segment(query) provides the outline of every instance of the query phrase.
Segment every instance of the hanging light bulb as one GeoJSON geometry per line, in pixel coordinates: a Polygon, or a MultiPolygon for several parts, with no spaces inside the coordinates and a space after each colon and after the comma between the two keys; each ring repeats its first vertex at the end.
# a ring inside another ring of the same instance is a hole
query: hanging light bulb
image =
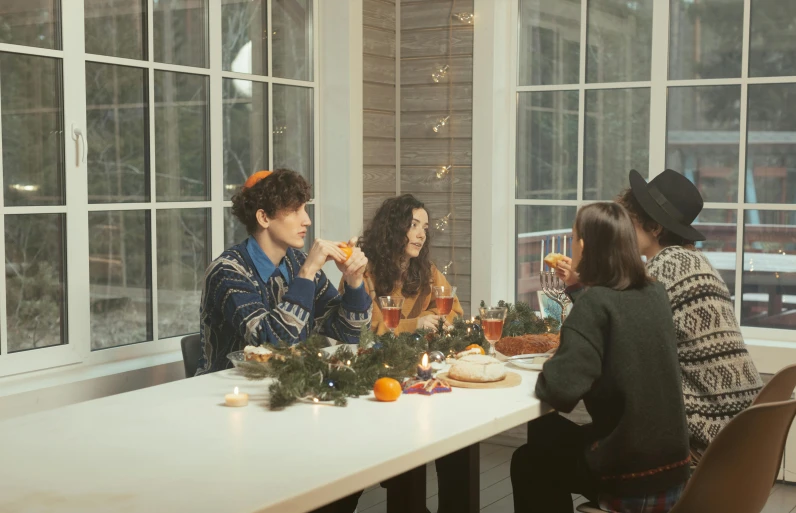
{"type": "Polygon", "coordinates": [[[439,231],[444,231],[448,224],[452,213],[448,213],[447,215],[439,219],[435,222],[435,228],[439,231]]]}
{"type": "Polygon", "coordinates": [[[443,118],[439,118],[436,123],[433,127],[432,129],[435,133],[439,133],[440,130],[447,125],[450,118],[450,116],[446,116],[443,118]]]}
{"type": "Polygon", "coordinates": [[[445,64],[446,65],[436,65],[435,70],[431,76],[432,80],[436,83],[439,83],[442,79],[446,77],[449,69],[449,65],[445,64]]]}
{"type": "Polygon", "coordinates": [[[452,17],[462,23],[469,24],[473,25],[474,17],[474,12],[461,12],[459,13],[454,13],[452,17]]]}
{"type": "Polygon", "coordinates": [[[436,178],[441,180],[442,179],[449,174],[451,169],[451,165],[447,165],[441,167],[435,172],[436,178]]]}
{"type": "Polygon", "coordinates": [[[446,265],[442,266],[441,271],[443,275],[447,275],[451,268],[453,264],[453,261],[449,261],[446,265]]]}

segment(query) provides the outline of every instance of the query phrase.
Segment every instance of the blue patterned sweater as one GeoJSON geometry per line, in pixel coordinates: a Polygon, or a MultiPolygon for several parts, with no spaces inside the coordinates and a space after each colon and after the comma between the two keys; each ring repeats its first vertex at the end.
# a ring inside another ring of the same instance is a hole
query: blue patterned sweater
{"type": "Polygon", "coordinates": [[[315,329],[315,324],[323,318],[323,324],[317,327],[318,333],[345,343],[358,343],[360,330],[370,323],[372,302],[364,287],[353,289],[346,287],[342,296],[331,284],[323,271],[318,271],[313,282],[297,275],[307,256],[303,252],[293,249],[288,250],[284,263],[290,276],[286,280],[277,268],[266,282],[259,275],[244,242],[228,249],[207,268],[200,310],[200,329],[203,351],[197,375],[219,371],[232,366],[226,355],[250,345],[275,344],[282,342],[292,345],[305,340],[315,329]]]}

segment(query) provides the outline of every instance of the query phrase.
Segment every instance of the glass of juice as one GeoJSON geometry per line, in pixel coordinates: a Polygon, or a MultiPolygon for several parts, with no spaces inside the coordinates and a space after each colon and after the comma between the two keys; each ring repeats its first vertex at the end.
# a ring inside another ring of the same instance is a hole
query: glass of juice
{"type": "Polygon", "coordinates": [[[436,306],[439,315],[446,316],[452,311],[453,303],[457,288],[454,286],[446,285],[448,286],[434,286],[433,288],[435,296],[436,306]]]}
{"type": "Polygon", "coordinates": [[[385,324],[394,335],[394,330],[398,325],[400,321],[404,298],[396,296],[381,296],[379,299],[379,304],[385,324]]]}
{"type": "Polygon", "coordinates": [[[495,343],[501,339],[504,324],[507,312],[507,307],[489,307],[487,308],[480,308],[481,325],[484,333],[485,338],[490,342],[490,356],[495,356],[495,343]]]}

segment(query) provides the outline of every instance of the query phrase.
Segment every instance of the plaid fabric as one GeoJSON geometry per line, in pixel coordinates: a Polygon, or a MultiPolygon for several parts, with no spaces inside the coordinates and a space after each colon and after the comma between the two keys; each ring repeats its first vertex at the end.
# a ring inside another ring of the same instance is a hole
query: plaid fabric
{"type": "Polygon", "coordinates": [[[685,482],[683,484],[656,494],[637,497],[613,497],[601,494],[599,498],[599,504],[600,508],[606,511],[616,513],[668,513],[679,499],[685,487],[685,482]]]}

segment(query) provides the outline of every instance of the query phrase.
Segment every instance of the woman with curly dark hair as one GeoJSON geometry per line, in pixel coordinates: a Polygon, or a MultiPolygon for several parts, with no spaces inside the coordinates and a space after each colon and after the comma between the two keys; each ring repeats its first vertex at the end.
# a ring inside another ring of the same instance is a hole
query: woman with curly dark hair
{"type": "MultiPolygon", "coordinates": [[[[359,241],[359,245],[370,263],[364,277],[365,286],[373,301],[372,329],[381,335],[388,331],[378,304],[378,296],[400,296],[404,298],[400,322],[394,333],[409,332],[419,329],[437,329],[440,317],[438,310],[432,307],[433,286],[451,286],[430,260],[429,214],[423,203],[410,194],[387,199],[379,208],[359,241]]],[[[453,308],[445,320],[449,324],[454,317],[464,315],[458,298],[454,298],[453,308]]]]}

